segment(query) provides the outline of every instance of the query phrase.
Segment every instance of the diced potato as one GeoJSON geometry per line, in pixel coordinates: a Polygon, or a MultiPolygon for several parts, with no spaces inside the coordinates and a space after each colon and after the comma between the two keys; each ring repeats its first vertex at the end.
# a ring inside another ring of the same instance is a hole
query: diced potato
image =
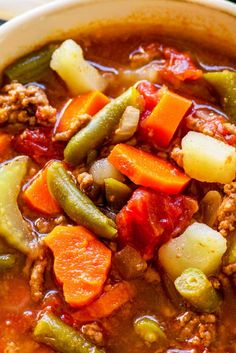
{"type": "Polygon", "coordinates": [[[221,264],[221,259],[227,248],[226,239],[218,232],[204,224],[196,222],[189,226],[182,235],[176,238],[172,239],[161,247],[159,250],[159,260],[162,266],[172,279],[178,278],[184,270],[192,267],[200,269],[206,275],[210,275],[215,273],[221,264]]]}
{"type": "Polygon", "coordinates": [[[66,40],[61,44],[59,48],[54,51],[51,61],[50,65],[52,69],[56,71],[60,77],[64,80],[69,89],[73,95],[76,95],[94,90],[104,91],[106,85],[104,79],[98,71],[97,69],[92,66],[84,59],[83,54],[82,48],[75,41],[71,40],[66,40]]]}
{"type": "Polygon", "coordinates": [[[183,161],[183,166],[186,173],[193,178],[203,182],[207,182],[230,183],[235,178],[236,168],[236,150],[234,147],[230,146],[225,143],[200,133],[191,131],[182,139],[183,161]]]}
{"type": "Polygon", "coordinates": [[[104,185],[104,179],[111,178],[115,179],[119,181],[124,181],[124,176],[109,162],[107,158],[103,158],[103,159],[96,160],[92,165],[90,169],[90,173],[92,174],[94,182],[99,185],[104,185]]]}

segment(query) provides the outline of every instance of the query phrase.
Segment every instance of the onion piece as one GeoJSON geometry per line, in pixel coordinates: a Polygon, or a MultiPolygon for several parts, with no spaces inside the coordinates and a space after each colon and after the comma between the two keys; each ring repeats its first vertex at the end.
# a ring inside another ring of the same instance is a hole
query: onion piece
{"type": "Polygon", "coordinates": [[[123,142],[128,140],[133,136],[137,129],[139,121],[140,115],[140,110],[132,106],[128,106],[125,110],[120,120],[120,121],[119,125],[114,134],[112,142],[116,143],[123,142]]]}
{"type": "Polygon", "coordinates": [[[104,159],[97,160],[93,163],[91,167],[89,172],[92,174],[94,182],[99,185],[104,185],[104,179],[111,178],[115,179],[119,181],[124,181],[124,176],[109,162],[107,158],[102,158],[104,159]]]}

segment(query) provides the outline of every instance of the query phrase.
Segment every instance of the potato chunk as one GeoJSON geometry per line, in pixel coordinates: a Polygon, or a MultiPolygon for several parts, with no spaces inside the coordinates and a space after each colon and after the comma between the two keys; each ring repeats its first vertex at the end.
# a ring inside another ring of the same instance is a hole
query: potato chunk
{"type": "Polygon", "coordinates": [[[51,61],[50,65],[52,69],[56,71],[60,77],[64,80],[69,89],[73,95],[77,95],[83,93],[95,90],[103,91],[105,88],[105,81],[97,69],[92,66],[84,59],[83,54],[82,48],[75,41],[71,40],[66,40],[61,44],[59,48],[54,51],[51,61]]]}
{"type": "Polygon", "coordinates": [[[182,140],[183,160],[183,166],[186,173],[191,177],[200,181],[205,182],[230,183],[234,179],[236,171],[236,150],[235,148],[204,134],[197,132],[190,131],[182,140]]]}
{"type": "Polygon", "coordinates": [[[204,224],[196,222],[189,226],[182,235],[176,238],[172,239],[161,247],[159,250],[159,261],[170,277],[174,279],[181,275],[182,272],[187,269],[193,267],[199,269],[207,275],[210,275],[215,273],[221,264],[221,259],[227,248],[226,239],[218,232],[204,224]]]}

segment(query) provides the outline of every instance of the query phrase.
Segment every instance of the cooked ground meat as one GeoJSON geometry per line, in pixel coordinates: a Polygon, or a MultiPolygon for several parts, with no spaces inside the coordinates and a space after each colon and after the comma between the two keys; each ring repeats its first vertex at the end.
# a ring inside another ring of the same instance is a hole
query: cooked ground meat
{"type": "Polygon", "coordinates": [[[45,93],[41,88],[35,85],[31,85],[25,86],[19,83],[14,82],[3,87],[0,96],[0,124],[7,123],[13,124],[18,123],[26,123],[31,126],[38,125],[53,125],[56,120],[56,109],[51,106],[45,93]]]}
{"type": "Polygon", "coordinates": [[[45,270],[47,266],[47,258],[43,258],[36,261],[35,262],[32,269],[30,281],[31,295],[32,299],[36,302],[39,302],[43,297],[44,280],[44,276],[45,270]]]}
{"type": "Polygon", "coordinates": [[[229,233],[235,229],[236,217],[236,182],[231,182],[233,183],[227,184],[224,187],[225,198],[224,196],[221,206],[219,208],[217,215],[218,225],[218,229],[223,236],[227,236],[229,233]]]}
{"type": "Polygon", "coordinates": [[[183,153],[181,147],[177,145],[175,145],[170,153],[170,157],[175,161],[178,166],[183,167],[183,153]]]}
{"type": "Polygon", "coordinates": [[[67,141],[81,128],[88,123],[91,119],[91,115],[87,114],[80,114],[82,115],[78,115],[76,120],[71,124],[70,129],[67,130],[63,132],[59,132],[54,136],[54,140],[61,141],[67,141]]]}
{"type": "Polygon", "coordinates": [[[211,314],[205,314],[199,315],[190,311],[188,311],[177,317],[172,328],[175,332],[175,337],[179,340],[189,342],[197,346],[202,346],[207,347],[214,341],[216,334],[216,319],[215,315],[211,314]]]}
{"type": "Polygon", "coordinates": [[[90,174],[86,172],[82,172],[84,173],[79,174],[77,178],[78,184],[79,182],[80,189],[81,191],[86,192],[86,190],[90,189],[93,184],[94,180],[93,182],[93,176],[90,174]]]}
{"type": "Polygon", "coordinates": [[[190,130],[196,131],[215,138],[231,145],[236,146],[236,128],[234,124],[229,123],[227,119],[223,116],[207,109],[199,109],[194,112],[186,117],[185,120],[186,127],[190,130]]]}
{"type": "Polygon", "coordinates": [[[226,275],[230,276],[231,275],[236,274],[236,263],[232,263],[232,264],[227,265],[223,267],[223,271],[226,275]]]}
{"type": "Polygon", "coordinates": [[[83,325],[81,329],[82,332],[85,337],[92,342],[98,345],[103,345],[104,341],[103,333],[101,328],[95,321],[94,323],[83,325]]]}

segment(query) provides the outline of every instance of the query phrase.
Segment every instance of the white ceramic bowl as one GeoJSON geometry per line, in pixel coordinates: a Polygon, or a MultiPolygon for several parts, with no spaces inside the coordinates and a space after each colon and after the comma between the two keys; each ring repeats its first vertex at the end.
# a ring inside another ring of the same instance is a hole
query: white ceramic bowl
{"type": "Polygon", "coordinates": [[[36,47],[50,40],[72,36],[76,33],[92,30],[98,30],[101,26],[118,25],[126,26],[132,24],[132,28],[137,32],[141,26],[146,26],[155,25],[160,34],[171,34],[178,37],[194,38],[205,42],[210,45],[215,45],[219,47],[224,51],[236,56],[236,5],[227,1],[221,0],[59,0],[35,9],[10,21],[0,28],[0,46],[1,50],[0,61],[0,72],[10,63],[20,56],[30,51],[36,47]]]}

